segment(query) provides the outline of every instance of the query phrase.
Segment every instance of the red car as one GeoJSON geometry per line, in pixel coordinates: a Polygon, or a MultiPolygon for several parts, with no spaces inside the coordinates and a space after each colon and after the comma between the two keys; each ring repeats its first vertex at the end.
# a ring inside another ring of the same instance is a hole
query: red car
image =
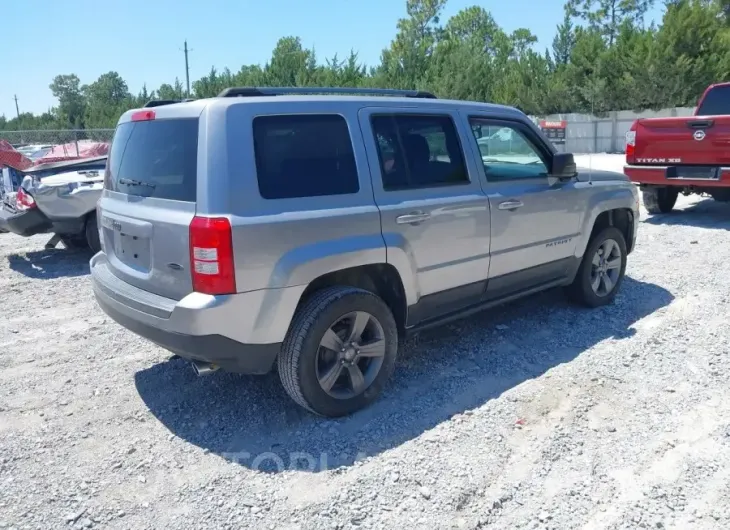
{"type": "Polygon", "coordinates": [[[650,213],[669,213],[673,208],[679,194],[709,194],[717,201],[730,202],[730,83],[722,83],[709,86],[700,99],[692,117],[645,118],[636,120],[626,135],[626,164],[623,172],[634,182],[641,186],[644,205],[650,213]]]}

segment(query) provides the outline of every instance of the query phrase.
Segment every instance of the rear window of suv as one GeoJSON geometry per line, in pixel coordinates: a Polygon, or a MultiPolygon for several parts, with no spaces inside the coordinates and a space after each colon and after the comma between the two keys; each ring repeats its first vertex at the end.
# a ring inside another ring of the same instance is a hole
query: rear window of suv
{"type": "Polygon", "coordinates": [[[713,88],[708,92],[697,110],[696,115],[701,116],[724,115],[730,115],[730,86],[727,85],[723,86],[718,86],[713,88]]]}
{"type": "Polygon", "coordinates": [[[349,129],[344,117],[337,115],[277,115],[256,117],[253,121],[254,145],[258,184],[261,196],[266,199],[298,198],[357,193],[359,189],[358,176],[349,129]]]}
{"type": "Polygon", "coordinates": [[[184,118],[129,122],[122,123],[116,129],[109,156],[108,169],[105,185],[110,190],[137,196],[192,202],[196,201],[197,168],[198,118],[184,118]]]}

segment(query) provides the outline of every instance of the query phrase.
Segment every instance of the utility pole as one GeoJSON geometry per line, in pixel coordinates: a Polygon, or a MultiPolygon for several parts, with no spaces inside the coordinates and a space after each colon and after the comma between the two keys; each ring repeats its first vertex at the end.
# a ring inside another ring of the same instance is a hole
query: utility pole
{"type": "Polygon", "coordinates": [[[187,42],[185,39],[184,46],[185,63],[186,75],[186,87],[187,97],[190,98],[190,89],[189,68],[188,53],[193,50],[188,50],[187,42]]]}
{"type": "Polygon", "coordinates": [[[17,95],[14,95],[14,98],[16,109],[17,118],[19,119],[20,117],[17,95]]]}

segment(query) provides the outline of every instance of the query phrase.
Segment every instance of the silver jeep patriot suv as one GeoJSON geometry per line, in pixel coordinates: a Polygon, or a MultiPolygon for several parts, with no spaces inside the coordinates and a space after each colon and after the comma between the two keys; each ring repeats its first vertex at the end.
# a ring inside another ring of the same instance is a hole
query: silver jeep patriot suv
{"type": "Polygon", "coordinates": [[[102,248],[89,262],[98,305],[119,324],[192,362],[199,374],[221,369],[259,375],[277,367],[285,390],[300,405],[320,415],[339,416],[358,410],[377,398],[394,369],[399,342],[411,332],[546,289],[563,286],[571,298],[592,308],[612,302],[621,284],[628,256],[635,244],[639,217],[637,189],[620,173],[578,171],[571,154],[559,153],[528,118],[517,109],[492,104],[441,100],[425,92],[388,90],[231,88],[212,99],[153,105],[126,113],[119,119],[108,160],[103,194],[98,204],[98,223],[102,248]]]}

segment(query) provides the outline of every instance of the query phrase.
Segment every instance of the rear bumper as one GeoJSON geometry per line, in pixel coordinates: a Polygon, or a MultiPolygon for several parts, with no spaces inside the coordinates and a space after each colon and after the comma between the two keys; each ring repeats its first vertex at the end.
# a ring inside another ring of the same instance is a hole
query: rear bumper
{"type": "Polygon", "coordinates": [[[281,348],[281,343],[252,345],[239,343],[221,335],[192,335],[185,333],[179,333],[161,329],[130,317],[118,308],[102,293],[95,289],[97,301],[104,312],[119,324],[138,335],[190,361],[200,361],[214,364],[227,371],[248,374],[265,374],[270,372],[281,348]]]}
{"type": "Polygon", "coordinates": [[[0,206],[0,231],[11,232],[22,236],[27,237],[48,231],[51,227],[51,223],[45,215],[36,208],[20,212],[11,212],[5,209],[0,206]]]}
{"type": "Polygon", "coordinates": [[[215,296],[192,293],[179,301],[164,298],[124,282],[111,273],[104,252],[99,252],[90,261],[92,283],[97,302],[104,312],[125,328],[186,359],[213,363],[228,371],[250,374],[265,374],[271,370],[280,350],[281,343],[288,329],[290,319],[266,321],[270,327],[262,328],[263,321],[271,312],[261,308],[260,300],[265,299],[259,291],[223,296],[215,296]],[[260,341],[268,337],[281,337],[281,339],[260,341]]]}
{"type": "Polygon", "coordinates": [[[707,188],[705,187],[730,187],[730,167],[721,167],[720,179],[698,179],[666,178],[666,173],[668,166],[648,166],[624,165],[624,173],[633,182],[637,184],[646,185],[707,188]]]}

